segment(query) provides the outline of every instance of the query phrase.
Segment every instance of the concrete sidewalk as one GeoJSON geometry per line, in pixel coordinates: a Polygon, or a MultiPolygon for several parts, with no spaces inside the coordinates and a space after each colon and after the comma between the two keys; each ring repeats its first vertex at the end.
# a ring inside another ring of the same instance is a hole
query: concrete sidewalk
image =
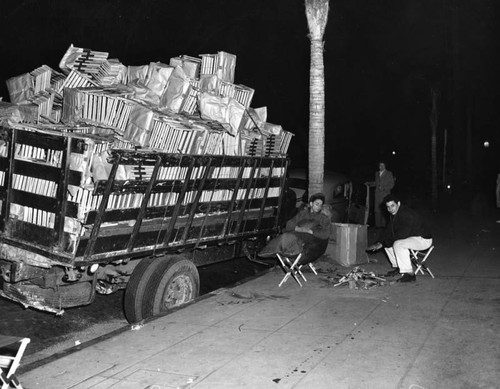
{"type": "MultiPolygon", "coordinates": [[[[334,287],[334,273],[325,268],[318,276],[306,272],[307,282],[301,289],[292,278],[279,289],[278,284],[283,275],[280,268],[233,288],[220,290],[172,313],[149,321],[139,327],[128,327],[109,336],[80,346],[63,356],[30,370],[22,370],[20,380],[26,389],[44,388],[118,388],[122,389],[163,388],[357,388],[409,388],[413,389],[460,388],[499,388],[500,383],[500,225],[493,221],[474,232],[469,242],[459,242],[451,235],[435,240],[436,248],[428,262],[437,278],[419,275],[416,283],[379,286],[367,290],[349,289],[347,285],[334,287]]],[[[382,252],[375,257],[379,262],[360,266],[365,270],[383,273],[389,269],[382,252]]],[[[338,272],[346,274],[351,269],[339,267],[338,272]]]]}

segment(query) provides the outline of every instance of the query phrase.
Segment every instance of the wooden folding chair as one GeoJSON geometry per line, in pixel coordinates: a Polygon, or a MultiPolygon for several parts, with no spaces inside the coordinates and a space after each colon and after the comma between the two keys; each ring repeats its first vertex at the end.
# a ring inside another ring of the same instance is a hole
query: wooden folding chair
{"type": "Polygon", "coordinates": [[[302,285],[298,276],[299,276],[306,282],[308,282],[301,270],[302,267],[306,265],[310,268],[315,275],[317,275],[317,271],[311,262],[305,264],[299,265],[300,260],[302,257],[302,253],[299,254],[293,259],[277,252],[277,256],[280,262],[281,266],[285,272],[285,274],[283,278],[279,284],[279,287],[288,280],[291,275],[302,288],[302,285]]]}
{"type": "Polygon", "coordinates": [[[13,387],[13,388],[22,389],[22,386],[15,374],[16,371],[20,364],[21,359],[30,340],[30,338],[23,338],[0,335],[0,377],[1,389],[7,389],[13,387]]]}
{"type": "Polygon", "coordinates": [[[432,278],[435,278],[429,267],[427,266],[426,261],[434,248],[434,244],[432,246],[425,250],[418,250],[410,249],[410,257],[412,262],[416,267],[415,274],[418,274],[420,272],[424,276],[424,270],[430,274],[432,278]]]}

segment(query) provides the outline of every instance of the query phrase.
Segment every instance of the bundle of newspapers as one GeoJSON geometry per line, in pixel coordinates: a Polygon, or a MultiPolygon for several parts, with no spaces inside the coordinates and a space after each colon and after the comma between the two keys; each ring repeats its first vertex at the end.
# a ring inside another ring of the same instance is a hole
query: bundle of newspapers
{"type": "Polygon", "coordinates": [[[280,125],[267,122],[267,107],[251,108],[254,89],[234,82],[236,56],[222,51],[215,54],[202,54],[196,57],[186,55],[170,58],[169,63],[154,62],[140,66],[126,66],[117,59],[113,59],[105,52],[76,47],[72,43],[60,61],[58,71],[46,65],[6,80],[11,102],[0,101],[0,123],[12,126],[24,125],[39,128],[55,129],[59,131],[90,133],[94,135],[104,135],[113,139],[109,147],[121,147],[152,150],[171,153],[267,156],[286,155],[293,133],[284,130],[280,125]]]}

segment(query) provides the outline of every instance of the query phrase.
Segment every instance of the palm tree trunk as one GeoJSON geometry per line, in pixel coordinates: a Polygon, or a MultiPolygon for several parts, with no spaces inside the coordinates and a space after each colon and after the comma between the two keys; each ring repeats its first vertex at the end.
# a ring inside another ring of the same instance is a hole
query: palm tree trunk
{"type": "Polygon", "coordinates": [[[308,151],[309,173],[309,194],[323,192],[324,162],[325,128],[325,90],[324,67],[323,53],[324,45],[323,38],[328,16],[329,6],[329,0],[306,0],[305,2],[309,31],[309,36],[311,43],[310,86],[309,123],[309,147],[308,151]]]}

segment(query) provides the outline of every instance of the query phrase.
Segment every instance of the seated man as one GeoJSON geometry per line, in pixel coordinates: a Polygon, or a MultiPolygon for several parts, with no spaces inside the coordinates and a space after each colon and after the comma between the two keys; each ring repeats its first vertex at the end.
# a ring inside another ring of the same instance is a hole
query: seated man
{"type": "Polygon", "coordinates": [[[331,226],[330,218],[322,212],[323,206],[325,199],[323,194],[319,193],[311,196],[308,206],[297,213],[297,215],[287,222],[283,234],[270,241],[259,254],[260,257],[273,256],[277,253],[281,253],[287,255],[297,255],[302,251],[302,257],[299,264],[305,264],[313,261],[319,258],[326,250],[330,234],[331,226]]]}
{"type": "Polygon", "coordinates": [[[428,249],[432,244],[432,237],[429,231],[417,213],[411,209],[402,205],[397,196],[391,194],[384,197],[384,202],[390,215],[389,222],[380,241],[368,247],[367,250],[372,251],[378,250],[384,247],[393,269],[386,274],[388,276],[394,276],[399,273],[403,275],[396,281],[401,282],[414,282],[416,278],[410,258],[410,254],[409,249],[422,250],[428,249]]]}

